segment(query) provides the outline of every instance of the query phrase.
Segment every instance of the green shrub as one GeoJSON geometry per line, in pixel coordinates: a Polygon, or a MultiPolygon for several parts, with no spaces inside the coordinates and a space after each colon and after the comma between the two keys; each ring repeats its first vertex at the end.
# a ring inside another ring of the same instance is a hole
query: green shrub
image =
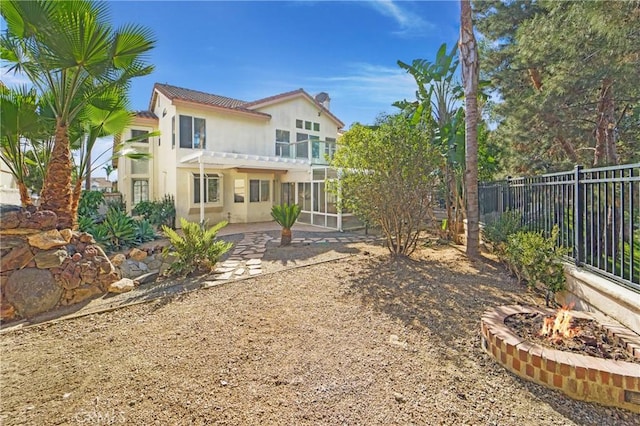
{"type": "Polygon", "coordinates": [[[156,237],[156,233],[154,228],[148,220],[144,219],[142,220],[134,220],[135,228],[135,241],[138,243],[142,243],[154,240],[156,237]]]}
{"type": "Polygon", "coordinates": [[[152,225],[159,226],[165,225],[174,228],[175,226],[175,217],[176,211],[174,198],[170,195],[165,195],[161,201],[144,201],[137,204],[134,208],[132,214],[142,216],[149,221],[152,225]]]}
{"type": "Polygon", "coordinates": [[[95,240],[105,251],[109,252],[113,250],[109,234],[108,229],[100,224],[96,224],[85,232],[89,232],[93,236],[95,240]]]}
{"type": "Polygon", "coordinates": [[[102,235],[106,234],[106,248],[112,251],[119,250],[132,245],[136,243],[136,225],[131,217],[119,209],[109,208],[103,222],[94,226],[94,232],[98,232],[102,235]]]}
{"type": "Polygon", "coordinates": [[[487,224],[483,230],[483,239],[492,244],[499,252],[510,236],[522,230],[521,219],[521,214],[517,211],[507,211],[500,216],[497,221],[487,224]]]}
{"type": "Polygon", "coordinates": [[[150,201],[142,201],[137,203],[132,210],[132,215],[137,216],[143,216],[147,221],[150,217],[154,209],[154,202],[150,201]]]}
{"type": "Polygon", "coordinates": [[[98,211],[99,207],[104,201],[104,194],[100,191],[91,191],[83,190],[80,199],[78,203],[78,216],[81,216],[90,218],[94,218],[98,216],[98,211]]]}
{"type": "Polygon", "coordinates": [[[169,268],[169,274],[188,275],[196,272],[210,272],[222,255],[232,248],[232,243],[219,240],[216,237],[218,231],[227,225],[226,221],[221,222],[208,229],[195,222],[190,222],[183,218],[180,219],[183,236],[179,235],[176,231],[165,225],[161,226],[165,235],[169,240],[175,252],[177,259],[169,268]]]}
{"type": "Polygon", "coordinates": [[[121,199],[113,199],[115,200],[108,201],[107,204],[107,211],[114,210],[122,213],[126,213],[126,203],[121,199]]]}
{"type": "Polygon", "coordinates": [[[79,214],[78,219],[78,227],[79,231],[83,232],[87,232],[91,233],[92,230],[96,223],[94,218],[90,216],[80,216],[79,214]]]}
{"type": "Polygon", "coordinates": [[[554,226],[550,236],[546,238],[542,233],[532,232],[518,232],[509,236],[505,248],[505,257],[511,269],[520,281],[526,280],[530,287],[541,285],[546,289],[547,306],[549,303],[550,297],[556,292],[564,289],[565,281],[562,262],[563,249],[556,246],[558,227],[554,226]]]}

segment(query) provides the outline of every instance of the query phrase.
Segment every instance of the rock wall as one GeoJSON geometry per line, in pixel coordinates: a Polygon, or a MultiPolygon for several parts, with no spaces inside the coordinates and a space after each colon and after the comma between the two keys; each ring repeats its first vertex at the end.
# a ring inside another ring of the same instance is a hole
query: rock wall
{"type": "Polygon", "coordinates": [[[111,259],[112,263],[121,277],[126,278],[130,278],[140,284],[144,284],[155,281],[159,276],[163,274],[176,259],[175,254],[171,253],[163,254],[163,250],[166,245],[158,244],[139,248],[132,248],[127,254],[121,253],[114,255],[111,259]]]}
{"type": "Polygon", "coordinates": [[[3,322],[19,318],[29,318],[60,306],[78,303],[107,292],[111,284],[120,279],[119,273],[101,248],[90,234],[65,229],[56,230],[57,217],[52,211],[37,211],[33,213],[21,210],[14,210],[0,213],[0,294],[1,298],[0,319],[3,322]]]}

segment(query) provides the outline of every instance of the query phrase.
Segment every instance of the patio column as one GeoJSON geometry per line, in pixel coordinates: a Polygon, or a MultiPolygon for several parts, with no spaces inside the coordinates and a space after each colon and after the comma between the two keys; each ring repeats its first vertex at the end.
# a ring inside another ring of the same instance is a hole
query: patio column
{"type": "Polygon", "coordinates": [[[199,187],[200,195],[200,223],[203,227],[205,218],[204,205],[204,196],[205,192],[204,187],[204,174],[203,153],[200,154],[199,161],[199,167],[200,189],[199,187]]]}
{"type": "Polygon", "coordinates": [[[341,184],[342,170],[338,168],[337,173],[337,197],[336,201],[338,217],[337,218],[337,227],[340,232],[343,232],[342,221],[342,189],[341,184]]]}

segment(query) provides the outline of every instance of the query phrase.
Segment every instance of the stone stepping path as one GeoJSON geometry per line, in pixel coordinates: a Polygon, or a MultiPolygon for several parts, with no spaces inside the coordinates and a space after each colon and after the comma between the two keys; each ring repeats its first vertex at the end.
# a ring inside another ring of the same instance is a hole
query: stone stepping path
{"type": "MultiPolygon", "coordinates": [[[[376,240],[376,237],[372,236],[361,236],[345,236],[331,237],[295,238],[292,239],[292,243],[314,244],[331,243],[347,243],[366,242],[370,242],[376,240]]],[[[280,243],[280,238],[272,240],[275,243],[280,243]]]]}
{"type": "MultiPolygon", "coordinates": [[[[209,287],[226,281],[259,275],[263,272],[262,267],[262,259],[267,250],[266,246],[269,241],[280,244],[280,239],[272,237],[263,233],[246,233],[241,241],[237,243],[227,260],[221,263],[214,271],[214,282],[207,285],[209,287]]],[[[332,237],[317,237],[293,238],[292,243],[311,244],[350,243],[373,241],[377,238],[372,236],[336,236],[332,237]]]]}
{"type": "Polygon", "coordinates": [[[259,233],[246,233],[243,238],[234,248],[229,258],[214,270],[214,281],[225,281],[258,275],[262,273],[262,259],[266,250],[266,244],[273,239],[270,235],[259,233]]]}

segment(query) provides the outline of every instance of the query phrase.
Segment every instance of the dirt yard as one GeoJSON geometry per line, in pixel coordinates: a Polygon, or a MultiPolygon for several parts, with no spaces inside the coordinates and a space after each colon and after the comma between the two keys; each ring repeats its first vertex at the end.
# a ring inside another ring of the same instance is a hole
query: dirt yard
{"type": "Polygon", "coordinates": [[[539,304],[544,302],[513,281],[491,258],[469,263],[458,247],[441,246],[421,249],[412,260],[391,261],[382,247],[361,243],[320,249],[312,246],[284,248],[270,246],[263,262],[272,264],[262,276],[103,313],[1,334],[0,421],[3,425],[118,424],[147,425],[383,425],[640,425],[640,420],[632,413],[571,400],[563,395],[515,377],[494,362],[480,349],[479,323],[482,312],[490,306],[519,303],[539,304]]]}

